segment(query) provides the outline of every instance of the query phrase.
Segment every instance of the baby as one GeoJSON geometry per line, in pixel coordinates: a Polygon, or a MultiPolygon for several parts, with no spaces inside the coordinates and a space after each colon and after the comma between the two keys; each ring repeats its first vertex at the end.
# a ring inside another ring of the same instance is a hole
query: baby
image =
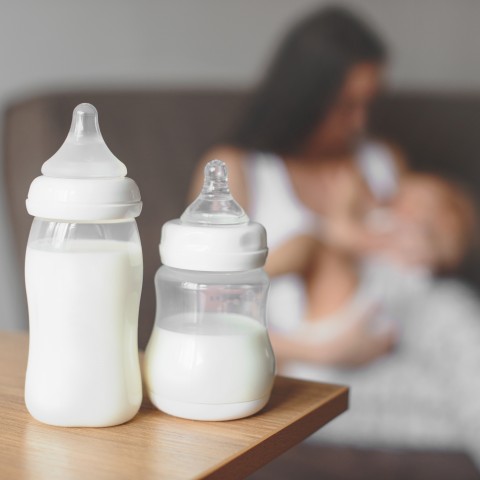
{"type": "Polygon", "coordinates": [[[459,187],[437,176],[426,174],[412,174],[405,177],[401,183],[398,193],[392,204],[392,214],[399,227],[394,231],[393,256],[399,260],[408,263],[423,264],[435,272],[442,272],[455,269],[461,262],[473,240],[475,228],[475,213],[472,203],[459,187]]]}
{"type": "MultiPolygon", "coordinates": [[[[351,251],[328,247],[332,240],[325,242],[321,234],[298,236],[274,251],[266,268],[272,276],[287,272],[278,272],[276,264],[281,264],[285,269],[285,256],[289,257],[291,270],[301,277],[304,288],[303,302],[290,302],[303,305],[303,312],[290,312],[290,317],[300,319],[297,323],[290,321],[289,327],[285,330],[285,312],[271,312],[272,336],[277,358],[324,364],[362,363],[391,348],[395,341],[398,324],[405,312],[405,308],[427,288],[435,274],[452,270],[460,264],[472,241],[475,223],[473,206],[463,191],[453,184],[437,176],[428,174],[407,174],[402,178],[396,196],[387,204],[373,208],[371,201],[366,195],[364,204],[357,199],[355,213],[348,228],[334,226],[334,230],[359,237],[365,246],[360,256],[351,251]]],[[[270,304],[286,304],[285,300],[271,298],[270,304]]],[[[338,245],[346,244],[348,240],[339,238],[338,245]]]]}

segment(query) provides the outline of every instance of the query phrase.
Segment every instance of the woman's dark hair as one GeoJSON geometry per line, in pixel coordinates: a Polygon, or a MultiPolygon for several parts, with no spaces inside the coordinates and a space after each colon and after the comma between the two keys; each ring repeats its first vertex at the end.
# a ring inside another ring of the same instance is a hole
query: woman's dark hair
{"type": "Polygon", "coordinates": [[[229,143],[241,149],[271,152],[284,155],[297,153],[322,119],[335,99],[347,73],[352,66],[361,62],[369,62],[382,63],[386,58],[386,49],[379,37],[371,29],[352,13],[342,7],[327,7],[303,20],[289,32],[280,47],[265,77],[254,95],[250,105],[237,127],[229,139],[229,143]]]}

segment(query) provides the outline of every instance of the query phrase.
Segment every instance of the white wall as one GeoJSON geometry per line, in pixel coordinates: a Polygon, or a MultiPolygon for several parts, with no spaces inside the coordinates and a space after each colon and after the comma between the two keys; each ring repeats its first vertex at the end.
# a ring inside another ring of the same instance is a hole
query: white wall
{"type": "MultiPolygon", "coordinates": [[[[85,0],[81,2],[65,0],[45,0],[14,2],[4,0],[0,20],[0,43],[2,50],[2,74],[0,78],[0,101],[11,95],[54,86],[94,84],[126,84],[168,82],[244,85],[254,81],[277,40],[293,20],[326,1],[300,0],[85,0]]],[[[349,0],[351,4],[373,21],[394,48],[395,60],[392,70],[392,80],[397,87],[480,88],[480,32],[480,1],[473,0],[349,0]]]]}
{"type": "MultiPolygon", "coordinates": [[[[254,83],[277,41],[293,20],[324,2],[309,0],[149,0],[37,0],[13,1],[1,0],[0,43],[2,67],[0,77],[0,109],[14,98],[46,90],[93,86],[118,86],[164,84],[242,86],[254,83]]],[[[353,5],[376,25],[392,46],[394,54],[390,80],[396,88],[480,89],[480,2],[475,0],[351,0],[347,4],[353,5]]],[[[20,276],[17,271],[6,221],[2,188],[0,192],[0,328],[26,324],[20,276]]]]}

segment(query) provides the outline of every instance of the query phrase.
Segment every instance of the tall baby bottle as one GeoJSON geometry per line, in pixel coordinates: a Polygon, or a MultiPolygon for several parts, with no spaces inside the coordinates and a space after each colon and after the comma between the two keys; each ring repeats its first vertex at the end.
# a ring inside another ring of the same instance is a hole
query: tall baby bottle
{"type": "Polygon", "coordinates": [[[262,225],[250,221],[244,211],[230,194],[225,163],[214,159],[205,167],[205,183],[199,197],[187,208],[180,219],[169,221],[163,226],[160,247],[160,254],[163,265],[156,274],[157,309],[155,325],[145,354],[145,381],[150,399],[160,409],[168,414],[190,419],[219,421],[244,417],[259,411],[268,401],[274,380],[275,362],[265,323],[265,313],[269,279],[263,268],[267,255],[266,232],[262,225]]]}
{"type": "Polygon", "coordinates": [[[33,417],[44,423],[60,426],[104,427],[126,422],[138,412],[142,395],[137,345],[138,315],[143,269],[141,245],[135,219],[143,208],[136,182],[126,177],[126,167],[109,151],[99,130],[97,110],[91,104],[80,104],[74,109],[71,129],[63,145],[42,167],[42,175],[34,180],[28,193],[27,210],[34,218],[27,246],[25,272],[30,328],[29,354],[25,388],[26,406],[33,417]]]}

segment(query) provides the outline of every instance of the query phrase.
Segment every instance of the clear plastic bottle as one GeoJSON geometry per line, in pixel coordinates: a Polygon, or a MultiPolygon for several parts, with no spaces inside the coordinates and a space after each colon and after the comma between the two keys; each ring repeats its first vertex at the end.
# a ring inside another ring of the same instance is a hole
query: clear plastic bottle
{"type": "Polygon", "coordinates": [[[126,167],[110,153],[99,131],[97,112],[90,104],[81,104],[75,109],[69,134],[60,150],[42,166],[42,175],[33,181],[26,204],[29,213],[35,216],[27,246],[25,272],[30,328],[29,354],[25,388],[25,398],[28,411],[39,421],[53,425],[97,427],[114,425],[129,421],[138,411],[142,396],[137,344],[138,314],[143,272],[142,250],[135,220],[141,210],[140,194],[134,181],[126,177],[126,167]]]}
{"type": "Polygon", "coordinates": [[[226,165],[215,159],[205,167],[205,183],[201,194],[179,219],[168,222],[163,226],[160,250],[163,265],[156,274],[157,307],[156,322],[145,354],[145,381],[151,401],[164,412],[181,417],[199,420],[228,420],[248,416],[262,409],[269,400],[274,377],[275,362],[266,327],[266,304],[269,280],[263,269],[267,253],[266,234],[262,226],[249,220],[244,211],[231,196],[228,187],[226,165]]]}

